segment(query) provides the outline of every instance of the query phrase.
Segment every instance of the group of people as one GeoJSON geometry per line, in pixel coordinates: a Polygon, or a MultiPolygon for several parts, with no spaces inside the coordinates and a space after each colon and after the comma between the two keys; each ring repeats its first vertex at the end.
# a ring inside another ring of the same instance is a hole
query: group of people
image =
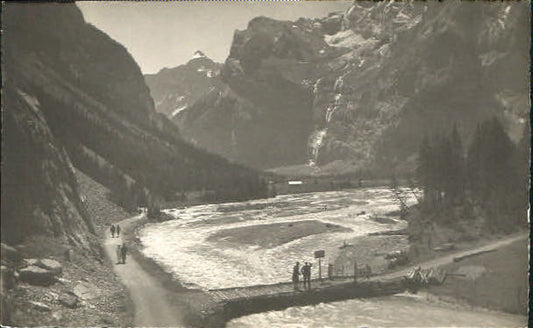
{"type": "Polygon", "coordinates": [[[110,228],[110,233],[111,231],[112,238],[115,238],[115,234],[117,238],[119,237],[121,229],[119,225],[117,224],[116,226],[112,224],[110,228]]]}
{"type": "MultiPolygon", "coordinates": [[[[121,243],[123,244],[118,244],[116,248],[117,264],[125,264],[126,262],[126,258],[128,250],[128,248],[125,243],[121,243]]],[[[110,227],[110,230],[112,238],[119,238],[121,229],[119,225],[113,225],[113,223],[110,227]]]]}
{"type": "Polygon", "coordinates": [[[292,281],[293,281],[294,289],[296,290],[300,290],[299,285],[299,279],[301,273],[303,280],[303,285],[304,289],[306,289],[310,290],[311,288],[311,270],[312,264],[306,261],[300,269],[300,265],[297,261],[295,265],[293,268],[292,281]]]}

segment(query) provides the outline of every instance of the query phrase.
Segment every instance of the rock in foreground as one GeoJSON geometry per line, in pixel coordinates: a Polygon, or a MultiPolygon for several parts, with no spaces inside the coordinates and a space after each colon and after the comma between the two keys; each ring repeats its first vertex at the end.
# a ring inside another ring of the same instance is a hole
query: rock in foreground
{"type": "Polygon", "coordinates": [[[56,282],[56,275],[54,272],[37,266],[32,265],[19,270],[19,277],[20,281],[28,283],[32,285],[45,286],[50,286],[56,282]]]}

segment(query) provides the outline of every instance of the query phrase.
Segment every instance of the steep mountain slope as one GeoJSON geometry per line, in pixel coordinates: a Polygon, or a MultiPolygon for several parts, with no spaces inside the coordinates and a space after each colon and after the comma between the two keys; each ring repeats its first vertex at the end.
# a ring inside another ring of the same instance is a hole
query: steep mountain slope
{"type": "Polygon", "coordinates": [[[230,158],[261,167],[308,163],[321,166],[340,161],[355,168],[378,164],[391,168],[407,163],[412,159],[424,134],[448,131],[455,122],[464,137],[469,138],[472,130],[478,122],[494,115],[505,121],[510,134],[517,140],[527,120],[528,104],[528,5],[523,3],[478,3],[456,2],[434,3],[412,2],[355,2],[345,13],[332,15],[322,19],[301,19],[295,22],[278,21],[262,17],[252,20],[245,31],[236,31],[231,50],[221,73],[226,86],[210,92],[195,104],[180,112],[175,119],[185,137],[195,140],[200,145],[230,158]],[[263,133],[262,129],[276,132],[271,134],[263,133]]]}
{"type": "Polygon", "coordinates": [[[81,201],[72,165],[68,156],[53,135],[41,110],[38,100],[19,89],[12,89],[8,83],[2,94],[3,103],[2,186],[2,241],[10,243],[18,243],[25,237],[36,233],[58,238],[75,245],[88,246],[87,234],[94,231],[94,227],[81,201]]]}
{"type": "Polygon", "coordinates": [[[255,171],[230,163],[218,157],[196,149],[182,140],[178,130],[164,115],[155,112],[153,102],[140,70],[126,49],[92,26],[85,23],[82,14],[75,5],[54,3],[36,4],[9,3],[5,5],[3,45],[4,55],[3,123],[4,131],[3,141],[2,200],[2,236],[15,241],[33,233],[43,234],[83,243],[86,233],[92,231],[92,224],[82,205],[72,168],[72,164],[111,190],[116,201],[126,207],[133,208],[154,198],[164,197],[171,200],[177,192],[187,190],[210,190],[214,199],[239,199],[264,195],[266,187],[255,171]]]}
{"type": "Polygon", "coordinates": [[[155,74],[149,74],[145,75],[145,80],[150,90],[155,103],[155,109],[159,112],[171,117],[173,117],[182,110],[193,103],[209,90],[221,85],[220,77],[219,75],[222,64],[216,63],[207,57],[200,51],[196,51],[192,59],[186,64],[171,69],[165,68],[155,74]]]}

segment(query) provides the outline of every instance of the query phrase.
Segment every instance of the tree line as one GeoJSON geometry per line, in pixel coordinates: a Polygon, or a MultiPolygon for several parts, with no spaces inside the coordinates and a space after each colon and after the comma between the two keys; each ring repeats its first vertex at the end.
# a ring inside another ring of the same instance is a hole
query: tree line
{"type": "Polygon", "coordinates": [[[417,179],[424,192],[424,199],[421,205],[425,212],[437,213],[440,220],[448,222],[460,219],[451,209],[461,207],[466,218],[478,215],[485,217],[488,229],[494,231],[508,231],[527,223],[526,212],[528,206],[529,160],[529,129],[525,129],[522,139],[518,144],[513,143],[498,118],[493,118],[477,125],[469,146],[464,145],[456,126],[446,135],[439,135],[432,138],[425,137],[420,145],[417,172],[417,179]]]}
{"type": "Polygon", "coordinates": [[[111,199],[129,209],[148,202],[151,196],[165,200],[175,200],[188,191],[205,191],[208,201],[235,201],[267,197],[268,188],[260,172],[240,165],[231,163],[220,157],[195,148],[191,145],[165,131],[165,127],[157,134],[137,126],[126,119],[118,120],[104,109],[99,109],[79,99],[61,94],[64,90],[57,90],[33,88],[32,93],[37,96],[46,119],[55,136],[65,147],[74,165],[111,190],[111,199]],[[95,153],[86,153],[85,148],[95,153]],[[166,138],[161,138],[158,134],[164,134],[166,138]],[[102,165],[102,158],[107,163],[102,165]]]}

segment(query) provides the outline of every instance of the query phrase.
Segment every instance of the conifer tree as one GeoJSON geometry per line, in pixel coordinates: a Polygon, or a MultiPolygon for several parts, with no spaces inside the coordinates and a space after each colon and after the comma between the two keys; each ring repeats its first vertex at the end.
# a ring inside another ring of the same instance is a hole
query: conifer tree
{"type": "Polygon", "coordinates": [[[432,160],[433,152],[427,136],[425,136],[420,146],[419,151],[417,173],[418,182],[422,187],[424,191],[424,200],[429,201],[432,197],[432,191],[433,187],[432,182],[432,160]]]}
{"type": "Polygon", "coordinates": [[[464,197],[464,192],[465,184],[464,186],[465,172],[465,163],[463,147],[460,135],[455,124],[454,125],[450,138],[451,147],[450,174],[450,191],[453,202],[457,202],[461,203],[464,197]]]}

